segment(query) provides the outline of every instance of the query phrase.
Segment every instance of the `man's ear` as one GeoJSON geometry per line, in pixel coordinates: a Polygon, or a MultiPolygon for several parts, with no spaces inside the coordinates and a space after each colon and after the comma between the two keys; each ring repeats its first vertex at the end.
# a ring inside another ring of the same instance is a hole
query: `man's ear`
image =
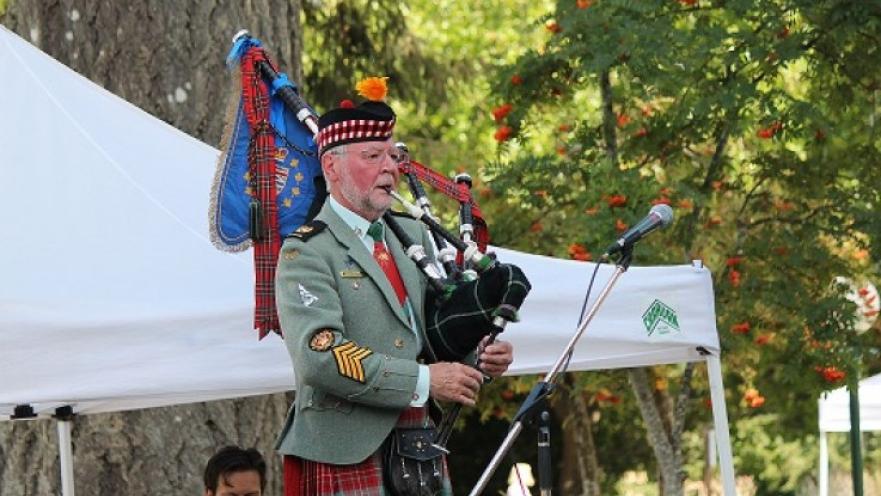
{"type": "Polygon", "coordinates": [[[336,169],[339,165],[339,162],[333,153],[327,152],[321,158],[321,165],[324,176],[329,184],[335,182],[338,178],[338,174],[336,169]]]}

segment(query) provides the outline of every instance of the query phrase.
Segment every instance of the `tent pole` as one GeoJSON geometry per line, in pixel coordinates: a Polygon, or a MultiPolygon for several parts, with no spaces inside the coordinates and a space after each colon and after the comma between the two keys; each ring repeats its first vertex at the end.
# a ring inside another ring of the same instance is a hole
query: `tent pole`
{"type": "Polygon", "coordinates": [[[712,408],[723,489],[724,495],[729,496],[736,496],[735,476],[729,432],[728,419],[722,379],[721,365],[718,357],[711,353],[706,355],[710,388],[712,408]]]}
{"type": "Polygon", "coordinates": [[[60,461],[60,469],[62,492],[62,496],[74,496],[73,460],[72,449],[72,424],[73,414],[70,407],[62,407],[56,410],[56,419],[58,438],[60,461]]]}
{"type": "Polygon", "coordinates": [[[819,442],[819,469],[818,486],[819,496],[828,496],[828,492],[829,462],[828,457],[827,432],[823,431],[820,431],[819,442]]]}

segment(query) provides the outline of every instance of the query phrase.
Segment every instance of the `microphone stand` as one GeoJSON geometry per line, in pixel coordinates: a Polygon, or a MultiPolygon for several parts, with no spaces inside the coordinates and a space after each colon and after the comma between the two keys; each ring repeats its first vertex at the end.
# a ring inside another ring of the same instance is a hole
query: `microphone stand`
{"type": "MultiPolygon", "coordinates": [[[[615,270],[593,304],[584,316],[576,331],[551,369],[542,380],[537,383],[524,401],[514,418],[508,433],[481,476],[468,496],[479,496],[501,463],[502,459],[512,447],[515,440],[522,430],[527,417],[534,415],[536,410],[543,404],[543,400],[549,396],[554,387],[554,381],[573,351],[576,344],[583,334],[619,278],[629,267],[632,260],[633,244],[627,244],[621,248],[621,256],[616,265],[615,270]]],[[[542,491],[542,496],[546,493],[542,491]]]]}
{"type": "Polygon", "coordinates": [[[538,461],[538,477],[540,496],[552,496],[553,481],[552,462],[552,456],[550,440],[550,414],[547,410],[547,405],[542,405],[541,411],[538,416],[538,437],[537,441],[538,461]]]}

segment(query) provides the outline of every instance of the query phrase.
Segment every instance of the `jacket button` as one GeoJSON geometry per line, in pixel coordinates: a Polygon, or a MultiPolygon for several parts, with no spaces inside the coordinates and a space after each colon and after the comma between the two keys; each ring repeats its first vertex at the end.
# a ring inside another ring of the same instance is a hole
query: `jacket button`
{"type": "Polygon", "coordinates": [[[404,346],[404,340],[400,338],[396,338],[398,339],[395,339],[394,346],[399,349],[403,348],[404,346]]]}

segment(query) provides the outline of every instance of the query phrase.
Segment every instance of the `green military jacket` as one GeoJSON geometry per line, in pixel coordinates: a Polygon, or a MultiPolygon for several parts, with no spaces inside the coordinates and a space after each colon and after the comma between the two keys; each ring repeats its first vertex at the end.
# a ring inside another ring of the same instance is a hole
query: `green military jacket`
{"type": "MultiPolygon", "coordinates": [[[[387,229],[386,244],[397,265],[414,311],[420,338],[410,328],[410,321],[385,274],[353,230],[326,203],[314,221],[301,228],[285,240],[280,254],[276,279],[277,305],[285,343],[292,359],[296,380],[296,400],[289,412],[276,446],[280,453],[331,464],[349,464],[361,462],[376,451],[395,425],[400,414],[413,400],[417,384],[419,343],[424,343],[424,301],[427,285],[425,277],[406,255],[399,241],[387,229]]],[[[416,221],[399,218],[400,223],[413,239],[428,247],[430,242],[427,233],[416,221]]]]}

